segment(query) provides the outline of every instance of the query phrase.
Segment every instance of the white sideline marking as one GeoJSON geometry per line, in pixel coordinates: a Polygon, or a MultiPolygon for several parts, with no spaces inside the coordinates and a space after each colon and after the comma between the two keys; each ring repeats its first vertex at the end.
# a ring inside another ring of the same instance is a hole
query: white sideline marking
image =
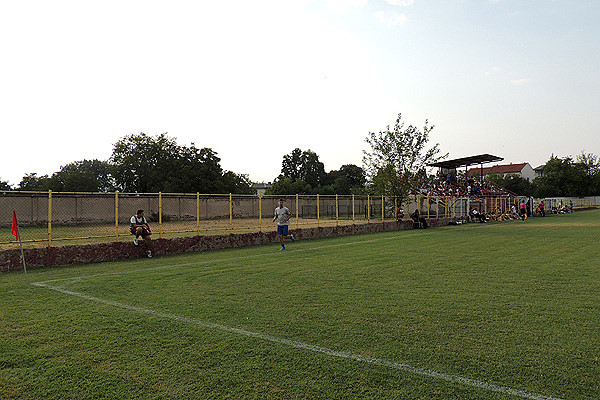
{"type": "Polygon", "coordinates": [[[319,346],[273,336],[218,324],[202,321],[195,319],[143,308],[100,298],[54,286],[41,282],[31,283],[36,286],[46,288],[95,302],[133,311],[139,313],[152,315],[163,318],[187,323],[205,328],[215,329],[286,345],[292,347],[307,350],[332,356],[405,371],[414,374],[462,384],[468,386],[535,400],[565,400],[560,398],[535,393],[459,376],[411,366],[406,364],[365,356],[348,352],[334,350],[319,346]]]}

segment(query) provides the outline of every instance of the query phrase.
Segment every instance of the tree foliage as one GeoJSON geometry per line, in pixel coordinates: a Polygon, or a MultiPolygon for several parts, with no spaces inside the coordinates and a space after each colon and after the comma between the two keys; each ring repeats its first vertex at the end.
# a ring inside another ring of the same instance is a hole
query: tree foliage
{"type": "Polygon", "coordinates": [[[543,168],[543,174],[531,182],[524,178],[518,176],[493,174],[486,176],[487,179],[519,195],[530,196],[541,198],[550,197],[573,197],[596,196],[600,195],[600,160],[596,155],[583,153],[574,159],[570,156],[561,158],[552,155],[543,168]]]}
{"type": "Polygon", "coordinates": [[[339,170],[335,170],[328,172],[327,181],[334,194],[346,195],[353,194],[363,194],[366,183],[366,173],[362,168],[353,164],[347,164],[342,166],[339,170]]]}
{"type": "Polygon", "coordinates": [[[269,195],[283,195],[306,194],[312,194],[312,188],[304,181],[300,179],[293,179],[289,177],[285,177],[277,180],[272,185],[265,193],[269,195]]]}
{"type": "Polygon", "coordinates": [[[283,156],[281,172],[271,188],[267,189],[266,194],[275,195],[314,194],[343,194],[362,193],[365,187],[366,179],[365,171],[360,167],[353,164],[344,165],[338,170],[334,170],[327,173],[323,164],[316,153],[310,150],[303,151],[297,147],[290,153],[283,156]]]}
{"type": "Polygon", "coordinates": [[[314,152],[310,150],[301,151],[298,147],[289,154],[284,155],[282,163],[280,178],[290,178],[294,180],[298,179],[302,180],[312,187],[314,188],[325,183],[326,173],[325,174],[324,164],[319,160],[319,156],[314,152]]]}
{"type": "Polygon", "coordinates": [[[435,126],[429,126],[426,120],[422,131],[412,125],[406,127],[399,113],[392,130],[389,125],[386,130],[376,133],[371,131],[365,140],[370,145],[370,151],[364,151],[363,163],[366,171],[373,184],[375,191],[380,194],[396,196],[406,199],[411,189],[422,186],[427,176],[426,171],[427,165],[436,162],[448,155],[440,156],[439,143],[430,148],[426,148],[429,139],[429,135],[435,126]]]}
{"type": "Polygon", "coordinates": [[[38,176],[37,173],[29,173],[24,175],[19,185],[19,190],[30,191],[47,191],[51,189],[51,179],[46,175],[38,176]]]}
{"type": "Polygon", "coordinates": [[[504,176],[500,174],[490,174],[486,175],[485,179],[493,182],[500,187],[504,188],[516,194],[524,196],[534,196],[535,187],[534,187],[533,183],[526,179],[519,176],[514,175],[510,175],[504,176]]]}
{"type": "Polygon", "coordinates": [[[566,197],[571,196],[582,197],[588,195],[594,195],[598,193],[593,183],[597,181],[598,167],[587,163],[590,159],[580,159],[576,162],[570,157],[560,158],[552,156],[543,169],[543,175],[534,181],[535,189],[535,195],[538,197],[566,197]]]}
{"type": "Polygon", "coordinates": [[[107,161],[93,160],[84,160],[73,162],[61,167],[60,171],[54,173],[50,180],[50,187],[53,191],[80,192],[111,192],[115,190],[115,181],[111,172],[111,166],[107,161]]]}
{"type": "Polygon", "coordinates": [[[189,147],[178,145],[173,138],[168,137],[166,133],[154,137],[143,133],[126,136],[114,145],[113,152],[110,161],[113,165],[114,176],[117,186],[121,191],[130,192],[165,192],[188,193],[198,192],[203,193],[252,193],[251,184],[247,176],[223,170],[216,152],[209,148],[197,148],[193,142],[189,147]]]}
{"type": "Polygon", "coordinates": [[[12,188],[12,186],[7,182],[9,181],[1,181],[0,179],[0,190],[11,190],[12,188]]]}

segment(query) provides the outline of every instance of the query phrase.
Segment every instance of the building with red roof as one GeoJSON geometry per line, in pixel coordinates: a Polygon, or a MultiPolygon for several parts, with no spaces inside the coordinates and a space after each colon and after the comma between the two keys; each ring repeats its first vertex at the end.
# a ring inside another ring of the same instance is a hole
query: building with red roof
{"type": "Polygon", "coordinates": [[[534,170],[529,163],[520,163],[514,164],[510,163],[512,164],[497,165],[489,167],[477,168],[472,168],[467,171],[467,177],[471,177],[483,175],[484,179],[487,174],[496,174],[500,175],[504,177],[512,175],[520,177],[528,180],[529,181],[533,180],[537,176],[534,170]]]}

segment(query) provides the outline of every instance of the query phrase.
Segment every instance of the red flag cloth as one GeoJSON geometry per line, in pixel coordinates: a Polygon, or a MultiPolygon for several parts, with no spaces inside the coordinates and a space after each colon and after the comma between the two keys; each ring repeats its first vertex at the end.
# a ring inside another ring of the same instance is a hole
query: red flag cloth
{"type": "Polygon", "coordinates": [[[16,240],[19,240],[18,225],[15,211],[13,211],[12,228],[12,234],[15,236],[16,240]]]}

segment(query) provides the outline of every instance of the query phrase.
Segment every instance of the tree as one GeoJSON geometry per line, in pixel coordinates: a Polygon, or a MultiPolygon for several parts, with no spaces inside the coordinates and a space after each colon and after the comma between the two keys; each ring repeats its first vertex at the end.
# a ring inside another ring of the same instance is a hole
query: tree
{"type": "Polygon", "coordinates": [[[224,182],[224,172],[221,167],[220,160],[216,152],[209,148],[197,148],[193,142],[190,147],[183,146],[179,148],[179,154],[176,159],[174,169],[166,174],[165,183],[162,190],[169,192],[189,192],[212,193],[237,193],[236,188],[224,182]]]}
{"type": "Polygon", "coordinates": [[[214,193],[251,193],[252,189],[249,180],[246,176],[223,170],[220,165],[220,159],[211,148],[197,148],[193,142],[190,147],[178,145],[173,138],[168,137],[166,133],[153,137],[143,133],[128,136],[115,143],[110,161],[113,165],[113,174],[117,187],[126,192],[165,192],[188,193],[198,192],[207,194],[214,193]]]}
{"type": "Polygon", "coordinates": [[[366,175],[363,169],[353,164],[343,165],[339,170],[330,171],[327,175],[327,183],[332,189],[331,191],[335,194],[346,195],[356,193],[358,193],[364,189],[366,182],[366,175]]]}
{"type": "Polygon", "coordinates": [[[304,180],[307,184],[313,187],[316,187],[324,183],[324,180],[326,175],[323,163],[319,161],[319,156],[314,152],[310,150],[305,150],[302,155],[302,164],[300,176],[300,179],[304,180]]]}
{"type": "Polygon", "coordinates": [[[61,167],[60,171],[53,174],[51,178],[51,189],[55,191],[66,191],[111,192],[115,190],[115,182],[110,171],[111,167],[109,163],[105,161],[93,160],[84,160],[73,162],[61,167]]]}
{"type": "Polygon", "coordinates": [[[273,183],[272,187],[266,190],[265,194],[270,195],[286,195],[305,194],[309,194],[312,192],[312,188],[304,181],[300,179],[293,179],[288,177],[284,177],[277,180],[273,183]]]}
{"type": "Polygon", "coordinates": [[[49,175],[45,175],[38,177],[37,173],[29,173],[24,176],[21,181],[19,185],[19,190],[34,191],[46,191],[50,190],[51,180],[48,176],[49,175]]]}
{"type": "Polygon", "coordinates": [[[7,190],[12,190],[12,186],[7,182],[9,181],[0,181],[0,190],[4,190],[9,191],[7,190]]]}
{"type": "Polygon", "coordinates": [[[325,183],[326,174],[324,168],[324,164],[319,161],[319,156],[314,152],[310,150],[303,151],[296,147],[289,155],[284,155],[282,163],[280,178],[290,178],[293,180],[299,179],[304,181],[309,185],[314,188],[325,183]]]}
{"type": "Polygon", "coordinates": [[[403,201],[407,198],[411,190],[420,186],[426,177],[426,166],[448,156],[440,156],[439,143],[428,149],[425,148],[429,140],[429,135],[435,126],[429,126],[426,119],[422,133],[418,128],[411,125],[405,128],[404,123],[401,119],[401,114],[399,114],[392,130],[388,126],[386,131],[381,131],[377,133],[371,132],[365,140],[370,145],[370,151],[364,151],[363,163],[368,176],[371,180],[377,193],[386,195],[397,196],[403,201]]]}
{"type": "Polygon", "coordinates": [[[237,174],[230,171],[226,171],[223,176],[222,181],[225,188],[225,193],[246,194],[256,194],[256,189],[252,188],[252,183],[247,175],[243,174],[237,174]]]}
{"type": "Polygon", "coordinates": [[[519,176],[513,175],[504,176],[500,174],[490,174],[486,175],[486,179],[494,183],[500,187],[504,188],[518,195],[525,196],[534,196],[534,185],[528,180],[519,176]]]}
{"type": "Polygon", "coordinates": [[[585,184],[587,189],[586,191],[587,195],[591,195],[595,196],[600,195],[600,161],[599,157],[594,154],[590,153],[586,153],[582,152],[577,158],[577,163],[581,165],[583,169],[586,176],[586,180],[585,184]]]}
{"type": "Polygon", "coordinates": [[[282,166],[281,171],[281,177],[287,177],[293,180],[297,179],[301,179],[301,172],[303,161],[303,154],[301,149],[295,148],[291,153],[283,156],[282,166]]]}
{"type": "Polygon", "coordinates": [[[163,190],[169,176],[181,172],[176,170],[176,161],[179,156],[179,150],[176,142],[165,134],[159,135],[155,138],[143,133],[137,135],[132,134],[118,141],[114,146],[110,160],[114,167],[114,174],[117,184],[122,191],[129,192],[157,192],[163,190]]]}
{"type": "Polygon", "coordinates": [[[534,183],[536,187],[535,194],[538,197],[551,197],[574,196],[583,197],[589,193],[589,186],[591,179],[588,175],[586,166],[580,163],[575,163],[571,157],[560,158],[552,156],[544,167],[542,177],[534,179],[534,183]]]}

